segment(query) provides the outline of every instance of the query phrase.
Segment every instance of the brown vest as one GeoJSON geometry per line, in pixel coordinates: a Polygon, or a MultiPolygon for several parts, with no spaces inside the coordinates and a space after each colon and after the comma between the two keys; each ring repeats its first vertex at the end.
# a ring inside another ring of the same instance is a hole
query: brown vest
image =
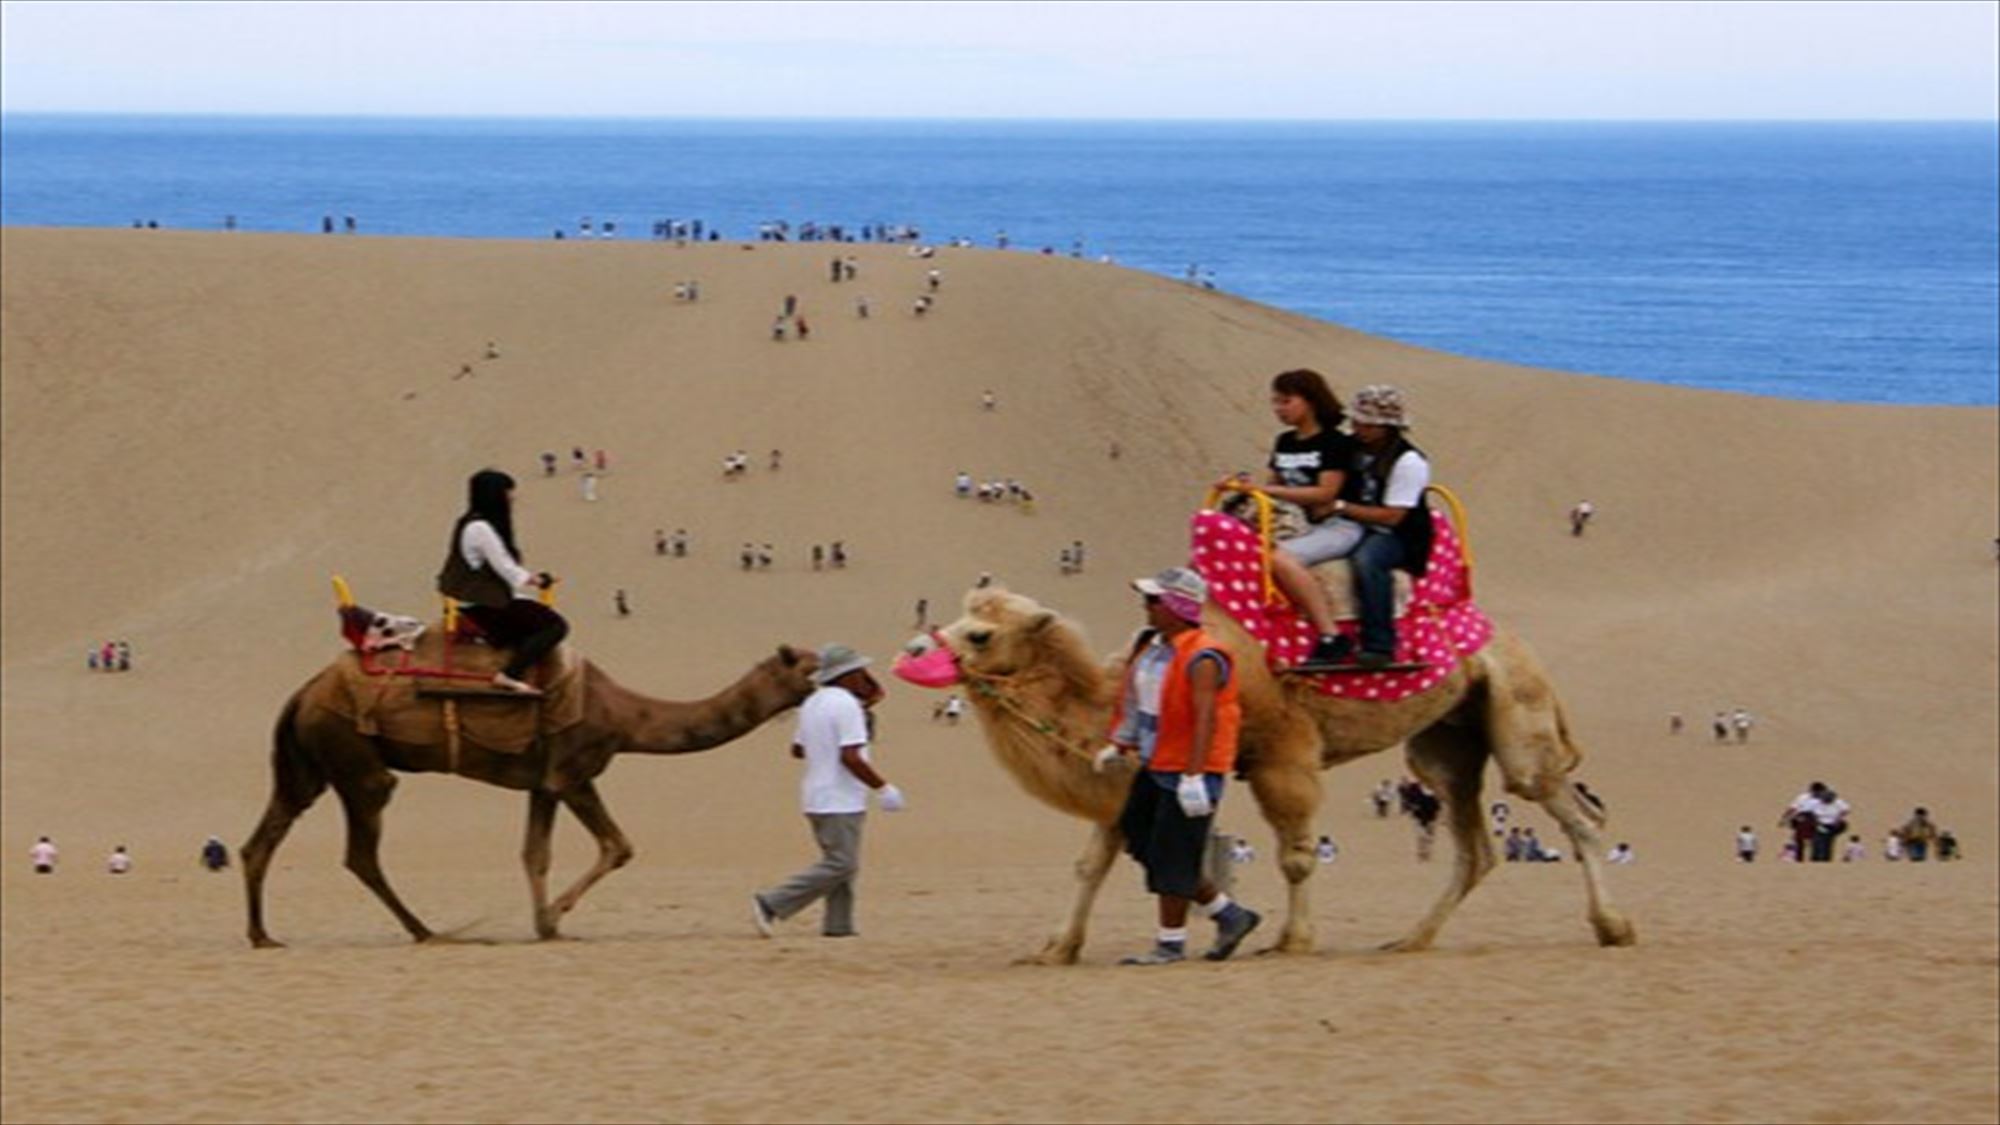
{"type": "Polygon", "coordinates": [[[461,602],[495,608],[505,608],[514,598],[513,590],[505,580],[489,567],[474,568],[465,562],[460,546],[464,528],[474,517],[468,515],[460,519],[454,527],[444,564],[437,577],[438,592],[461,602]]]}

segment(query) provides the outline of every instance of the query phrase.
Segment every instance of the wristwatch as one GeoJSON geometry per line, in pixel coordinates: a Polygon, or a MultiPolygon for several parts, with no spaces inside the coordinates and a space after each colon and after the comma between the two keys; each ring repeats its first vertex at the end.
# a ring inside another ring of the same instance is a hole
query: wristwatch
{"type": "Polygon", "coordinates": [[[1333,508],[1333,512],[1337,515],[1344,515],[1347,509],[1347,504],[1345,500],[1337,498],[1334,503],[1333,508]]]}

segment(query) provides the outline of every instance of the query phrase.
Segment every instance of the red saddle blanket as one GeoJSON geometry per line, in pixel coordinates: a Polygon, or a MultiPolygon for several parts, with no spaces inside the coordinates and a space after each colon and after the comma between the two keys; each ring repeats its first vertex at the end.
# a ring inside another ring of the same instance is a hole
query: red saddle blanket
{"type": "MultiPolygon", "coordinates": [[[[1461,657],[1480,651],[1492,637],[1493,624],[1471,600],[1470,578],[1460,540],[1445,512],[1433,510],[1436,532],[1426,575],[1414,581],[1408,610],[1397,622],[1396,663],[1423,664],[1423,669],[1368,673],[1346,672],[1297,678],[1312,680],[1323,694],[1390,703],[1431,689],[1447,677],[1461,657]]],[[[1280,594],[1266,602],[1262,550],[1257,533],[1236,518],[1214,511],[1202,511],[1191,520],[1191,562],[1209,583],[1211,598],[1263,645],[1272,667],[1288,667],[1305,659],[1317,638],[1312,625],[1280,594]]],[[[1355,632],[1356,623],[1342,623],[1342,631],[1355,632]]]]}

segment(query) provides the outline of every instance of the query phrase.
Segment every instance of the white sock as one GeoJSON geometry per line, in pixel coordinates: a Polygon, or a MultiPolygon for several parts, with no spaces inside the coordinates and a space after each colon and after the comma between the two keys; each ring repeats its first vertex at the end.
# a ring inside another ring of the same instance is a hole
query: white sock
{"type": "Polygon", "coordinates": [[[1185,927],[1174,929],[1163,928],[1158,931],[1158,943],[1163,945],[1186,946],[1188,938],[1188,931],[1185,927]]]}
{"type": "Polygon", "coordinates": [[[1200,908],[1206,916],[1212,919],[1217,917],[1231,905],[1232,901],[1227,894],[1218,892],[1214,899],[1206,904],[1200,904],[1200,908]]]}

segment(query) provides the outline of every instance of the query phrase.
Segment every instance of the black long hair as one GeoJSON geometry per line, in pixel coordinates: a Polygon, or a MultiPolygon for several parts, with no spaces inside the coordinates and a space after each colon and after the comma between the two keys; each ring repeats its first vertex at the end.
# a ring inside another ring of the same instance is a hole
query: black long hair
{"type": "Polygon", "coordinates": [[[1305,399],[1310,404],[1320,429],[1330,433],[1336,431],[1346,416],[1346,412],[1338,397],[1322,375],[1310,369],[1296,369],[1283,372],[1273,377],[1271,384],[1272,392],[1305,399]]]}
{"type": "Polygon", "coordinates": [[[506,473],[493,469],[483,469],[472,475],[468,482],[468,506],[466,514],[460,521],[461,531],[465,523],[477,519],[488,521],[517,562],[521,557],[513,533],[509,495],[516,482],[506,473]]]}

